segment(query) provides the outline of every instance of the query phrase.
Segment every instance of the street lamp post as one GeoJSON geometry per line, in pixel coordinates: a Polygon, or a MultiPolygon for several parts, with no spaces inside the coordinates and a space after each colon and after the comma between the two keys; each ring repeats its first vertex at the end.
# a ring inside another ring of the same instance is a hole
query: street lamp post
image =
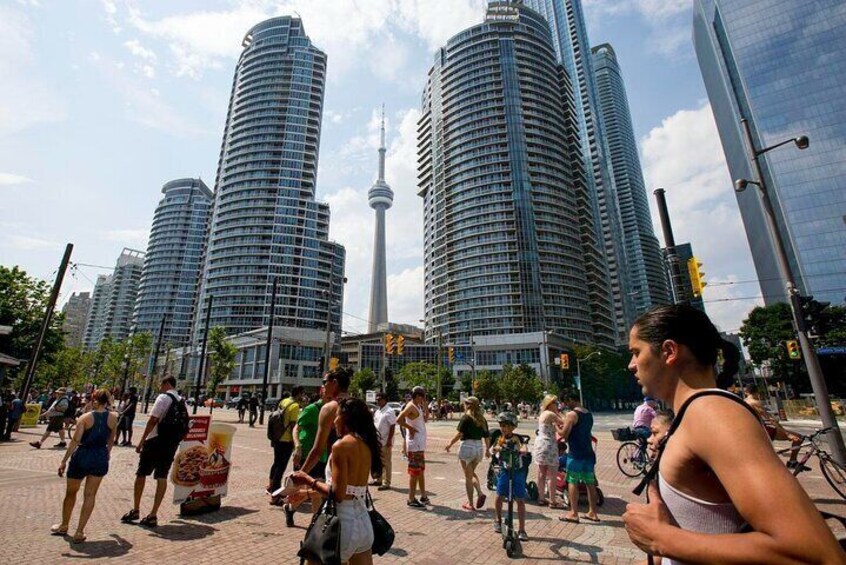
{"type": "Polygon", "coordinates": [[[816,352],[808,337],[808,331],[802,311],[801,298],[788,259],[784,243],[778,228],[770,196],[766,187],[759,160],[762,155],[774,149],[792,143],[800,150],[806,149],[809,145],[808,137],[803,135],[795,138],[788,139],[766,148],[756,150],[747,118],[741,121],[756,180],[740,179],[735,180],[735,191],[742,192],[750,183],[758,187],[764,211],[768,230],[775,248],[777,262],[780,274],[784,282],[791,309],[794,327],[796,331],[822,423],[824,427],[831,427],[832,431],[827,436],[834,459],[841,465],[846,465],[846,447],[830,405],[829,395],[816,352]]]}
{"type": "Polygon", "coordinates": [[[267,337],[265,347],[265,361],[262,384],[262,401],[260,407],[259,424],[264,426],[265,407],[267,403],[267,392],[268,382],[271,360],[271,350],[273,335],[278,278],[274,277],[273,281],[270,308],[267,337]]]}
{"type": "Polygon", "coordinates": [[[591,357],[595,355],[601,355],[601,351],[595,351],[585,357],[580,359],[576,357],[577,370],[578,386],[579,393],[580,405],[584,406],[583,397],[583,389],[581,375],[580,366],[581,362],[588,360],[591,357]]]}

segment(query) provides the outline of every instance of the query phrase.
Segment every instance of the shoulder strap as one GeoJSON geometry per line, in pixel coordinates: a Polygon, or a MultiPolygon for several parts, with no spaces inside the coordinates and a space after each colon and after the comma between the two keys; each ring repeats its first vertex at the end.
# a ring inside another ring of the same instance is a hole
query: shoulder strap
{"type": "Polygon", "coordinates": [[[637,495],[641,495],[646,488],[657,476],[661,459],[667,442],[679,427],[688,408],[693,401],[699,398],[707,396],[719,396],[731,400],[747,409],[760,423],[760,417],[756,411],[742,400],[735,395],[720,389],[708,389],[697,392],[692,395],[683,403],[664,437],[659,442],[657,448],[657,453],[654,462],[647,471],[643,479],[632,492],[637,495]]]}

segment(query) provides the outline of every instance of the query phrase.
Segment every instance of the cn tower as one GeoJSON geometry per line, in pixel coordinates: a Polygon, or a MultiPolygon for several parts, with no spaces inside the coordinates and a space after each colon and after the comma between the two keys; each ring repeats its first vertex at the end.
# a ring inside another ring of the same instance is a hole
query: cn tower
{"type": "Polygon", "coordinates": [[[368,329],[371,334],[377,332],[379,325],[388,322],[387,301],[385,225],[385,213],[393,204],[393,192],[385,180],[385,122],[383,105],[381,128],[381,141],[379,151],[379,160],[378,177],[368,192],[369,204],[376,212],[376,225],[374,239],[374,248],[368,329]]]}

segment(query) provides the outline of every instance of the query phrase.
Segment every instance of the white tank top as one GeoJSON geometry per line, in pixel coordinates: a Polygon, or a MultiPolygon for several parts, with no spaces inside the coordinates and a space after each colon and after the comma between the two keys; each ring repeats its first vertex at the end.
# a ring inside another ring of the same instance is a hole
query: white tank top
{"type": "Polygon", "coordinates": [[[410,418],[406,418],[408,425],[416,431],[413,439],[410,433],[406,433],[406,450],[409,452],[423,452],[426,448],[426,429],[425,422],[422,410],[418,405],[417,408],[418,415],[415,419],[410,418]]]}

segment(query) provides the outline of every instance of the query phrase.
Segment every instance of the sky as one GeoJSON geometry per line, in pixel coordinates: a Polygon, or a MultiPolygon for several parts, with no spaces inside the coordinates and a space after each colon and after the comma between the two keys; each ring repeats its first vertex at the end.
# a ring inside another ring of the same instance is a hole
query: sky
{"type": "MultiPolygon", "coordinates": [[[[276,15],[299,14],[313,43],[329,55],[316,196],[331,205],[330,237],[347,248],[344,330],[366,332],[372,256],[374,213],[367,205],[367,192],[377,174],[380,106],[384,103],[387,117],[387,181],[395,192],[394,206],[387,214],[388,308],[391,322],[416,324],[423,315],[423,237],[422,200],[416,194],[416,122],[420,115],[420,98],[435,51],[457,32],[484,21],[485,0],[0,0],[0,265],[18,265],[35,277],[53,280],[66,242],[76,245],[59,303],[75,292],[91,290],[98,274],[109,274],[123,247],[144,250],[162,185],[173,179],[198,176],[213,188],[233,74],[245,32],[256,23],[276,15]]],[[[690,242],[704,267],[706,310],[722,330],[737,331],[749,310],[761,301],[750,252],[691,41],[691,2],[687,0],[583,0],[591,44],[612,43],[624,75],[656,233],[662,242],[652,189],[665,187],[677,243],[690,242]]]]}

